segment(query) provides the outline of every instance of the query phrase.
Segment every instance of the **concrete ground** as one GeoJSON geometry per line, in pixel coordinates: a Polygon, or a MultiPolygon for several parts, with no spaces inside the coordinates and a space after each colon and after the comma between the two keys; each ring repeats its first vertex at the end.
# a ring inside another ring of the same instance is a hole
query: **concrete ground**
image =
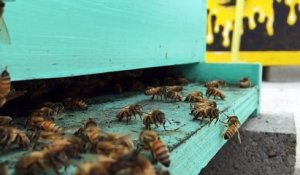
{"type": "MultiPolygon", "coordinates": [[[[297,133],[297,143],[300,143],[300,82],[286,83],[277,83],[265,82],[262,84],[261,103],[261,113],[264,114],[273,114],[294,113],[296,127],[297,133]]],[[[295,175],[300,175],[300,144],[297,144],[296,155],[296,160],[295,175]]]]}

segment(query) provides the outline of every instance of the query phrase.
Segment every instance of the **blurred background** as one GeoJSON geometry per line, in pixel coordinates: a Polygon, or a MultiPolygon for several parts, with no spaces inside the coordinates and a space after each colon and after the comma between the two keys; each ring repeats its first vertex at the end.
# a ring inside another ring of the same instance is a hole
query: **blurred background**
{"type": "MultiPolygon", "coordinates": [[[[206,61],[211,63],[220,62],[257,62],[262,63],[264,67],[263,74],[262,97],[261,95],[262,106],[261,111],[262,115],[277,115],[282,116],[290,114],[294,115],[297,134],[297,143],[299,143],[300,123],[300,102],[298,96],[300,93],[300,29],[300,0],[236,0],[208,0],[207,35],[206,40],[207,44],[206,61]]],[[[300,174],[300,149],[298,144],[296,154],[296,174],[300,174]]]]}

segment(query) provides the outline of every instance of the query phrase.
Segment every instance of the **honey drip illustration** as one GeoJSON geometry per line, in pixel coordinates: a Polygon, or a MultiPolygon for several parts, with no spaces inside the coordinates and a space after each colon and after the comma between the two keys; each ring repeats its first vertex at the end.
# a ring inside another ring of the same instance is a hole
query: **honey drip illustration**
{"type": "MultiPolygon", "coordinates": [[[[265,1],[257,0],[246,0],[245,3],[243,18],[248,19],[248,25],[250,30],[255,30],[257,26],[257,23],[254,18],[255,14],[258,14],[258,23],[262,23],[266,22],[265,27],[268,35],[273,37],[274,33],[274,14],[273,3],[280,3],[282,2],[289,7],[289,13],[287,19],[287,24],[291,26],[295,24],[297,20],[296,10],[300,11],[300,0],[263,0],[265,1]],[[299,8],[295,9],[297,4],[299,8]]],[[[223,47],[230,47],[230,32],[232,32],[234,26],[235,10],[235,6],[225,6],[219,5],[224,3],[227,0],[208,0],[208,11],[209,9],[207,20],[207,44],[214,44],[214,34],[220,32],[220,28],[223,27],[222,34],[222,43],[223,47]],[[215,17],[215,21],[213,25],[212,21],[213,17],[215,17]]]]}

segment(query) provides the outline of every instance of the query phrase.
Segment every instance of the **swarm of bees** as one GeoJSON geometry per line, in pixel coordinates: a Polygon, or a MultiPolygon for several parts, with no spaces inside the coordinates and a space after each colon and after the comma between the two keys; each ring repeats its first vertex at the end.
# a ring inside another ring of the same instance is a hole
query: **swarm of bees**
{"type": "MultiPolygon", "coordinates": [[[[109,74],[105,80],[98,81],[91,79],[96,85],[89,85],[83,81],[79,81],[77,86],[72,87],[71,91],[61,98],[63,100],[56,102],[46,101],[38,104],[31,110],[26,122],[26,131],[17,128],[16,122],[9,116],[0,116],[0,150],[4,150],[16,148],[27,149],[32,149],[33,151],[20,158],[15,166],[16,175],[33,175],[51,171],[57,174],[61,172],[63,167],[67,167],[74,164],[77,168],[76,175],[113,174],[118,175],[137,174],[155,175],[171,174],[167,171],[155,166],[157,162],[168,168],[171,163],[170,152],[168,146],[164,143],[153,129],[161,127],[166,131],[166,122],[172,123],[167,118],[167,114],[160,109],[155,108],[150,110],[145,110],[143,105],[137,103],[128,105],[118,109],[115,116],[118,121],[128,124],[139,116],[144,127],[144,131],[139,134],[139,143],[135,144],[129,134],[124,134],[108,133],[103,131],[95,120],[91,119],[86,120],[78,129],[75,133],[71,133],[66,129],[58,124],[57,119],[61,119],[62,114],[64,110],[76,111],[88,110],[88,105],[84,100],[77,97],[89,92],[92,88],[94,91],[103,90],[107,81],[114,86],[115,91],[120,93],[127,89],[124,85],[121,74],[115,78],[109,74]],[[87,155],[95,155],[93,159],[85,162],[79,161],[87,155]],[[144,156],[141,149],[148,150],[152,155],[152,159],[144,156]]],[[[144,92],[145,95],[151,96],[151,100],[159,99],[163,102],[176,102],[179,104],[189,102],[193,119],[202,122],[206,121],[208,125],[219,122],[223,123],[226,127],[226,131],[222,137],[226,140],[230,139],[237,133],[240,142],[239,130],[240,122],[237,116],[227,116],[227,121],[223,121],[219,118],[223,112],[219,111],[216,101],[209,99],[212,95],[215,99],[225,100],[225,95],[221,88],[226,85],[225,80],[216,80],[208,82],[204,85],[206,88],[205,98],[200,90],[190,92],[187,96],[183,97],[184,86],[189,82],[186,78],[180,77],[175,78],[168,77],[159,82],[156,82],[156,86],[147,88],[144,92]]],[[[0,108],[4,105],[12,92],[14,92],[8,72],[6,68],[1,74],[0,85],[0,108]]],[[[37,85],[29,83],[27,84],[33,88],[27,92],[32,92],[32,89],[37,89],[41,88],[43,92],[38,92],[35,94],[28,94],[30,99],[38,99],[46,93],[56,88],[55,85],[48,84],[42,79],[37,85]]],[[[61,87],[68,91],[73,84],[65,79],[55,81],[62,83],[61,87]]],[[[240,87],[243,88],[251,87],[251,81],[247,78],[243,78],[240,82],[240,87]]],[[[144,89],[140,80],[135,80],[134,88],[140,90],[144,89]]],[[[124,74],[128,77],[140,78],[143,72],[139,72],[138,76],[134,73],[124,74]]],[[[0,169],[6,168],[5,164],[0,163],[0,169]]],[[[79,80],[90,79],[86,77],[79,80]]]]}

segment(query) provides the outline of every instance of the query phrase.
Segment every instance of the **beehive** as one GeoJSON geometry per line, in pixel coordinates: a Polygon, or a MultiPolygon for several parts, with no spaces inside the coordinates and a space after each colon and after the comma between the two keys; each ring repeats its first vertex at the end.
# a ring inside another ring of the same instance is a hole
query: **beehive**
{"type": "MultiPolygon", "coordinates": [[[[8,2],[4,17],[10,31],[12,43],[10,46],[2,46],[0,51],[1,59],[0,66],[9,68],[13,81],[74,76],[165,66],[172,66],[177,73],[183,75],[195,82],[184,87],[185,93],[195,90],[204,91],[204,87],[198,83],[216,79],[222,79],[232,85],[224,88],[226,95],[226,101],[216,100],[221,111],[226,110],[228,114],[236,114],[242,123],[251,115],[257,115],[259,111],[259,94],[261,79],[261,66],[257,64],[205,64],[205,62],[206,1],[191,0],[187,2],[181,1],[126,1],[119,0],[111,1],[107,0],[99,1],[54,1],[16,1],[8,2]],[[241,89],[235,86],[242,77],[249,77],[253,83],[253,87],[246,89],[241,89]]],[[[79,126],[81,121],[88,117],[97,119],[105,131],[125,132],[131,134],[136,141],[138,133],[144,128],[142,124],[138,119],[127,124],[115,122],[106,125],[107,120],[114,117],[114,114],[101,115],[101,111],[114,107],[119,107],[129,103],[150,103],[145,108],[149,110],[157,108],[164,111],[172,124],[167,124],[167,132],[160,128],[156,129],[163,139],[170,146],[172,163],[169,169],[172,174],[198,174],[200,171],[226,142],[222,136],[226,126],[219,123],[207,126],[191,120],[189,104],[181,102],[167,103],[159,101],[149,102],[149,97],[140,94],[97,97],[91,100],[89,111],[83,112],[72,112],[73,118],[66,119],[60,123],[69,128],[79,126]],[[108,99],[103,103],[103,98],[108,99]]],[[[19,151],[2,155],[0,159],[5,160],[21,155],[23,153],[19,151]]],[[[72,167],[68,169],[68,174],[73,171],[72,167]]],[[[225,120],[225,116],[221,115],[221,119],[225,120]]]]}

